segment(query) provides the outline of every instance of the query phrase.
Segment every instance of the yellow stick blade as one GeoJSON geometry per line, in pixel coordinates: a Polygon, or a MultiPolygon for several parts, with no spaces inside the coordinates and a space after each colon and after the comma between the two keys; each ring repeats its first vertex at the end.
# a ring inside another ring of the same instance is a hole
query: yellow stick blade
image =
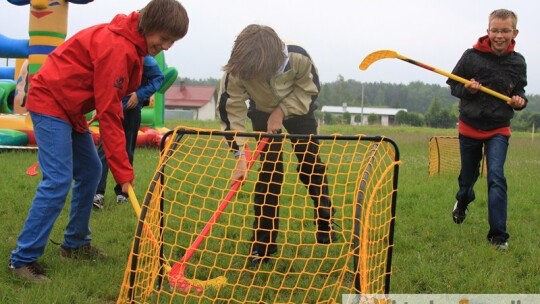
{"type": "Polygon", "coordinates": [[[372,63],[381,59],[392,58],[398,58],[398,56],[397,52],[390,50],[380,50],[372,53],[365,57],[364,59],[359,66],[360,70],[366,70],[372,63]]]}

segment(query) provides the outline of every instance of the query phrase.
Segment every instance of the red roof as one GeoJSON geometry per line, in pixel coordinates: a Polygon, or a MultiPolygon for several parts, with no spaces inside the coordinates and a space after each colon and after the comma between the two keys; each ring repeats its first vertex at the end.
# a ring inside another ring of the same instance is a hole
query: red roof
{"type": "Polygon", "coordinates": [[[212,101],[213,96],[215,91],[215,87],[209,86],[183,86],[176,84],[170,87],[165,93],[165,107],[180,107],[199,108],[203,106],[212,101]]]}

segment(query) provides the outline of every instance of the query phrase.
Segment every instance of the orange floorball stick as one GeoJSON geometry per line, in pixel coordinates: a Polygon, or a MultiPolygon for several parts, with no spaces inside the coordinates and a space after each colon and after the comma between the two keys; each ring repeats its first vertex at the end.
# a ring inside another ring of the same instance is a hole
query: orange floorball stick
{"type": "MultiPolygon", "coordinates": [[[[365,57],[359,66],[360,70],[365,70],[374,62],[379,60],[384,59],[390,58],[399,59],[426,69],[442,75],[461,83],[466,84],[472,82],[454,74],[445,71],[428,65],[417,61],[397,53],[397,52],[390,50],[380,50],[372,53],[365,57]]],[[[509,104],[511,102],[511,98],[507,96],[495,91],[485,87],[481,86],[480,91],[488,94],[498,98],[504,101],[509,104]]]]}

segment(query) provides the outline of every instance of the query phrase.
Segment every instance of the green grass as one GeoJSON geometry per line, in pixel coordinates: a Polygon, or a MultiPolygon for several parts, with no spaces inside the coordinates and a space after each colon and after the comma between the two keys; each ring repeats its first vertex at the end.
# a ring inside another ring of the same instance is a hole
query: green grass
{"type": "MultiPolygon", "coordinates": [[[[451,214],[457,183],[455,175],[428,177],[428,139],[434,135],[456,135],[456,130],[399,127],[394,128],[382,127],[321,126],[320,134],[352,134],[383,135],[392,138],[398,145],[402,162],[399,171],[395,235],[391,289],[393,293],[540,293],[540,267],[537,261],[540,253],[538,225],[540,189],[537,184],[540,167],[540,138],[524,133],[514,133],[511,139],[506,167],[509,203],[508,229],[510,234],[510,249],[506,252],[499,252],[490,247],[485,239],[488,229],[486,179],[481,177],[476,187],[476,201],[470,206],[467,220],[461,225],[453,224],[451,214]]],[[[103,212],[94,212],[91,219],[92,235],[97,246],[105,249],[110,256],[106,261],[95,263],[60,260],[57,246],[49,243],[41,260],[47,267],[53,283],[40,285],[25,283],[13,277],[6,269],[10,252],[14,247],[40,177],[29,177],[24,171],[36,161],[36,153],[29,151],[0,151],[1,172],[0,177],[0,240],[0,256],[5,257],[0,275],[0,303],[114,303],[118,295],[136,224],[135,214],[129,204],[115,205],[113,191],[106,193],[107,204],[103,212]]],[[[135,155],[136,191],[138,198],[143,196],[159,158],[159,151],[154,148],[139,148],[135,155]]],[[[56,223],[51,236],[52,240],[61,241],[70,206],[66,206],[56,223]]],[[[183,124],[200,128],[220,128],[216,122],[197,122],[175,121],[168,123],[168,128],[183,124]]],[[[109,177],[109,189],[113,188],[113,179],[109,177]]],[[[266,282],[253,282],[262,285],[266,282]]]]}

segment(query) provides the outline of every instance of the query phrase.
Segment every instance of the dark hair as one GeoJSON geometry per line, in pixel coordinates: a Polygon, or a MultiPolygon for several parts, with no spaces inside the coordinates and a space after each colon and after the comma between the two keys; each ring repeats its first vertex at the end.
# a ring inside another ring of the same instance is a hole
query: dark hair
{"type": "Polygon", "coordinates": [[[257,79],[260,80],[267,80],[273,77],[285,60],[285,55],[283,51],[284,44],[277,34],[272,28],[263,25],[251,24],[246,27],[236,38],[228,63],[223,68],[223,70],[238,78],[245,80],[257,79]]]}
{"type": "Polygon", "coordinates": [[[189,19],[186,11],[182,4],[176,0],[151,0],[144,8],[140,10],[139,30],[142,35],[153,34],[151,33],[162,32],[175,39],[176,41],[182,38],[187,34],[189,23],[189,19]]]}

